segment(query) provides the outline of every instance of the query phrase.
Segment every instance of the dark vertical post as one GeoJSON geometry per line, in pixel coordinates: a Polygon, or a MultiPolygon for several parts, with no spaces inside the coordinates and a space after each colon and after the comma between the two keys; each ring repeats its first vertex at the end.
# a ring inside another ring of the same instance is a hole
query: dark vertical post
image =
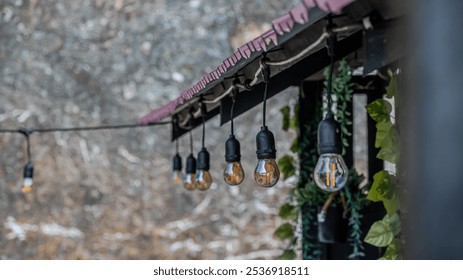
{"type": "MultiPolygon", "coordinates": [[[[299,104],[299,121],[300,131],[299,146],[304,141],[309,144],[303,148],[306,151],[299,153],[301,175],[299,187],[304,187],[310,178],[310,174],[303,173],[303,170],[307,170],[307,166],[313,164],[308,151],[317,150],[317,126],[309,126],[314,120],[321,119],[322,98],[323,86],[323,81],[312,81],[310,82],[302,82],[300,87],[299,104]]],[[[314,251],[318,251],[317,255],[322,259],[326,258],[326,248],[319,243],[318,238],[317,206],[305,204],[301,210],[303,230],[302,243],[302,253],[303,259],[309,259],[309,256],[314,255],[314,251]]]]}
{"type": "Polygon", "coordinates": [[[406,115],[408,133],[402,137],[402,141],[411,141],[406,144],[406,163],[409,191],[408,257],[414,259],[463,259],[463,253],[463,138],[463,85],[462,70],[463,38],[462,34],[463,26],[463,1],[444,0],[440,1],[416,1],[412,3],[413,10],[410,14],[413,18],[409,36],[413,43],[413,50],[410,50],[411,60],[405,72],[408,76],[409,86],[401,92],[405,99],[405,105],[401,108],[406,115]]]}

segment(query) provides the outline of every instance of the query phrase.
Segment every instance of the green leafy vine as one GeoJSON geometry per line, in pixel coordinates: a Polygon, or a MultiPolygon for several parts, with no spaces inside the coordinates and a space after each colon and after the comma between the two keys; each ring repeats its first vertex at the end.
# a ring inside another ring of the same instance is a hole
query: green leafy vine
{"type": "Polygon", "coordinates": [[[376,158],[395,164],[396,172],[394,173],[384,170],[377,172],[373,177],[373,183],[366,199],[376,202],[382,201],[387,213],[383,219],[375,222],[371,227],[364,241],[378,247],[387,247],[382,259],[403,259],[402,248],[403,240],[401,230],[401,222],[399,218],[400,212],[400,204],[398,192],[398,188],[399,180],[397,176],[399,168],[398,161],[400,153],[400,145],[399,136],[395,119],[392,115],[393,106],[391,100],[396,100],[399,93],[396,80],[396,76],[389,70],[389,75],[391,79],[387,89],[386,99],[379,99],[374,101],[366,106],[367,111],[370,116],[376,123],[376,134],[375,147],[380,149],[376,158]]]}
{"type": "MultiPolygon", "coordinates": [[[[322,118],[323,112],[322,106],[316,109],[316,118],[312,119],[302,130],[298,121],[299,103],[292,108],[287,105],[280,110],[283,116],[282,130],[294,129],[298,133],[303,133],[302,137],[296,137],[291,146],[291,151],[299,155],[299,160],[305,159],[300,163],[292,155],[284,155],[278,162],[281,171],[285,179],[297,175],[299,180],[291,191],[287,203],[281,206],[279,214],[286,222],[276,229],[275,236],[283,240],[289,240],[288,246],[280,257],[282,259],[292,259],[296,258],[295,246],[300,235],[297,229],[301,220],[305,228],[318,228],[318,222],[316,218],[317,206],[323,204],[330,195],[318,187],[312,179],[312,175],[319,156],[316,148],[313,144],[317,137],[318,124],[322,118]],[[297,172],[297,164],[302,168],[297,172]],[[305,215],[300,216],[302,210],[305,215]]],[[[349,172],[349,181],[343,190],[346,200],[349,213],[350,243],[353,248],[349,258],[356,259],[364,256],[363,252],[361,224],[361,211],[367,202],[365,196],[358,187],[364,178],[352,168],[349,172]]],[[[335,116],[340,124],[342,133],[343,154],[349,145],[348,139],[351,135],[351,126],[350,113],[347,109],[352,99],[352,90],[350,85],[351,77],[351,69],[346,61],[342,60],[339,64],[337,74],[333,80],[333,89],[336,107],[335,116]]],[[[308,231],[302,231],[304,259],[320,259],[322,255],[321,245],[316,236],[308,231]]],[[[339,195],[334,202],[340,204],[339,195]]],[[[328,72],[325,71],[325,78],[328,72]]]]}

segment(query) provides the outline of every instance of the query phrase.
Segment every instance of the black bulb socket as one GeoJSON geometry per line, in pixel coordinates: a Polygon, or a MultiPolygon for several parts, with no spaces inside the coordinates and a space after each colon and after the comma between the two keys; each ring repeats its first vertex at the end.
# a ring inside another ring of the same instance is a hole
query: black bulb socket
{"type": "Polygon", "coordinates": [[[173,161],[173,171],[181,171],[182,169],[182,160],[179,154],[178,153],[174,156],[173,161]]]}
{"type": "Polygon", "coordinates": [[[230,163],[233,162],[239,162],[241,159],[240,148],[240,144],[238,140],[236,139],[234,135],[230,135],[225,144],[225,158],[226,162],[230,163]]]}
{"type": "Polygon", "coordinates": [[[207,148],[203,147],[198,154],[198,164],[197,168],[200,170],[209,170],[210,168],[210,157],[209,152],[205,149],[207,148]]]}
{"type": "Polygon", "coordinates": [[[261,130],[256,136],[256,146],[257,152],[256,150],[257,158],[260,159],[275,159],[276,157],[275,141],[273,133],[269,130],[268,130],[267,126],[263,126],[262,128],[261,126],[261,130]]]}
{"type": "Polygon", "coordinates": [[[192,174],[196,173],[196,160],[193,155],[194,154],[191,154],[187,157],[186,162],[186,171],[185,169],[186,174],[192,174]]]}
{"type": "Polygon", "coordinates": [[[23,178],[33,178],[34,168],[32,163],[30,162],[29,162],[25,165],[24,170],[24,174],[23,178]]]}
{"type": "Polygon", "coordinates": [[[319,155],[332,153],[333,154],[341,154],[342,150],[341,141],[341,135],[339,123],[335,120],[333,114],[329,114],[319,123],[318,130],[318,151],[319,155]]]}

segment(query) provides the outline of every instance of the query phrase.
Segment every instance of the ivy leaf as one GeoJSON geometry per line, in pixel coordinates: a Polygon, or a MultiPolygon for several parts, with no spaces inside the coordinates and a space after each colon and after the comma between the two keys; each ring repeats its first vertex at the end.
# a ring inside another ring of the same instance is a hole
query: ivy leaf
{"type": "Polygon", "coordinates": [[[284,178],[288,178],[296,174],[296,169],[294,165],[294,160],[292,156],[288,155],[284,155],[283,157],[278,160],[278,165],[280,169],[284,176],[284,178]]]}
{"type": "Polygon", "coordinates": [[[399,208],[399,201],[396,190],[396,177],[383,170],[376,173],[373,177],[373,183],[371,187],[367,196],[367,200],[368,199],[375,202],[382,201],[384,206],[386,210],[389,215],[393,215],[399,208]]]}
{"type": "Polygon", "coordinates": [[[387,101],[382,99],[377,99],[366,106],[367,111],[371,118],[378,122],[390,121],[390,113],[392,112],[392,108],[391,104],[387,101]]]}
{"type": "Polygon", "coordinates": [[[401,254],[402,247],[400,242],[398,239],[394,239],[389,245],[386,250],[384,254],[380,259],[383,260],[400,260],[402,259],[401,254]]]}
{"type": "Polygon", "coordinates": [[[381,146],[381,144],[385,138],[390,132],[390,131],[393,127],[393,126],[392,122],[388,121],[383,121],[385,122],[380,122],[376,124],[376,133],[375,146],[376,148],[380,148],[381,146]]]}
{"type": "Polygon", "coordinates": [[[290,249],[286,249],[281,256],[277,257],[281,260],[294,260],[296,258],[296,254],[294,250],[290,249]]]}
{"type": "Polygon", "coordinates": [[[389,84],[386,89],[386,97],[389,98],[393,98],[391,97],[397,98],[398,92],[397,83],[396,78],[392,71],[389,68],[388,73],[391,79],[390,80],[389,84]]]}
{"type": "Polygon", "coordinates": [[[377,155],[377,158],[382,159],[388,161],[392,163],[397,163],[397,161],[399,157],[400,148],[399,147],[399,138],[395,128],[395,126],[392,126],[388,133],[385,135],[380,145],[381,148],[377,155]]]}
{"type": "Polygon", "coordinates": [[[374,223],[371,227],[364,241],[375,246],[380,247],[384,247],[389,245],[393,240],[395,236],[399,233],[401,228],[399,216],[395,213],[392,215],[387,215],[381,220],[374,223]]]}
{"type": "Polygon", "coordinates": [[[286,106],[282,108],[281,107],[280,112],[282,113],[283,119],[283,123],[282,128],[285,132],[286,131],[289,129],[290,125],[290,107],[288,106],[286,106]]]}
{"type": "Polygon", "coordinates": [[[293,220],[297,220],[298,216],[298,208],[289,204],[288,202],[280,207],[279,214],[280,217],[287,219],[293,220]]]}
{"type": "Polygon", "coordinates": [[[376,221],[371,227],[369,231],[364,240],[365,242],[375,246],[378,247],[385,247],[389,245],[392,241],[394,238],[394,234],[388,222],[383,220],[379,220],[381,221],[376,221]]]}
{"type": "Polygon", "coordinates": [[[293,237],[293,228],[291,224],[287,223],[285,223],[277,228],[274,233],[275,236],[282,240],[289,239],[293,237]]]}

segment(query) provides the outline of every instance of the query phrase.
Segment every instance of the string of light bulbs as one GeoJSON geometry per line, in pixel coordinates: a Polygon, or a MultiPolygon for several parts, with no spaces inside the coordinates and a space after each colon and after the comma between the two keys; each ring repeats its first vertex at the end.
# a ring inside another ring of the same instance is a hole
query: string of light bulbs
{"type": "MultiPolygon", "coordinates": [[[[205,128],[205,103],[216,103],[226,96],[230,96],[232,100],[230,115],[230,135],[225,144],[225,157],[226,163],[223,175],[224,180],[228,185],[235,186],[241,184],[244,178],[245,174],[241,164],[240,145],[234,134],[234,109],[239,89],[247,90],[259,82],[261,74],[264,85],[262,112],[262,126],[260,131],[256,136],[256,153],[258,162],[254,172],[254,179],[258,185],[267,188],[272,187],[279,181],[280,173],[276,160],[276,152],[274,135],[266,125],[266,106],[268,87],[271,75],[270,66],[280,66],[295,62],[311,51],[325,42],[330,60],[326,94],[327,112],[323,119],[319,124],[317,135],[317,146],[320,156],[314,170],[314,179],[317,185],[324,191],[335,193],[344,187],[348,178],[348,170],[341,154],[342,149],[341,140],[341,132],[339,128],[339,123],[335,120],[333,112],[333,98],[332,87],[335,62],[335,46],[338,32],[356,31],[362,29],[363,25],[357,24],[335,28],[330,18],[326,29],[316,41],[293,57],[280,61],[270,61],[264,53],[253,79],[245,84],[240,84],[238,79],[234,80],[231,86],[220,95],[212,100],[205,100],[200,95],[200,106],[196,111],[190,108],[190,113],[183,124],[190,123],[190,145],[192,145],[192,139],[191,132],[193,119],[201,114],[203,129],[202,149],[198,155],[198,159],[205,156],[201,153],[206,150],[204,146],[205,128]]],[[[199,173],[195,177],[192,168],[188,168],[190,157],[192,158],[193,149],[191,146],[191,153],[187,161],[187,169],[186,173],[189,178],[185,178],[184,187],[189,190],[199,189],[206,190],[211,186],[200,188],[198,183],[204,171],[209,175],[209,156],[207,152],[207,170],[204,170],[204,164],[200,164],[199,173]],[[196,178],[196,183],[190,178],[196,178]]],[[[173,166],[180,166],[175,164],[175,157],[173,166]]]]}
{"type": "Polygon", "coordinates": [[[7,134],[13,134],[15,133],[24,135],[26,139],[26,150],[27,162],[24,168],[23,177],[23,181],[21,191],[24,193],[28,193],[32,191],[34,170],[31,153],[31,149],[30,138],[31,134],[58,132],[90,131],[101,130],[108,130],[123,129],[141,127],[147,127],[161,125],[171,124],[171,121],[166,121],[162,122],[157,122],[146,124],[131,124],[109,125],[90,126],[78,127],[62,127],[40,128],[28,128],[8,129],[0,128],[0,133],[7,134]]]}

